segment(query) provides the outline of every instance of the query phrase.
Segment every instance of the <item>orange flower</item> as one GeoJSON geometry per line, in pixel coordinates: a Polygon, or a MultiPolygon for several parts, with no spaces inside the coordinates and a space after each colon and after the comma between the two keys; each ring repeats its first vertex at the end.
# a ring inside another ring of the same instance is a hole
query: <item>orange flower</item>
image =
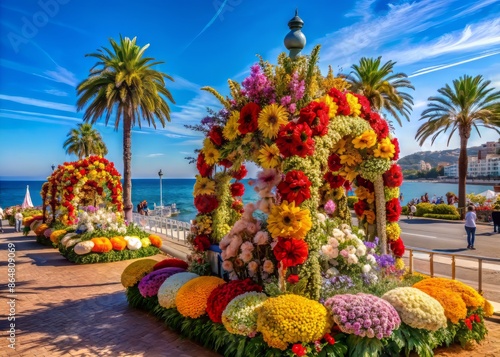
{"type": "Polygon", "coordinates": [[[149,239],[152,245],[158,248],[160,248],[162,245],[162,240],[159,236],[151,234],[150,236],[149,234],[149,239]]]}
{"type": "Polygon", "coordinates": [[[98,237],[100,238],[93,238],[91,239],[94,244],[94,247],[92,248],[92,252],[103,253],[110,252],[113,248],[113,246],[111,242],[108,238],[102,237],[98,237]]]}
{"type": "Polygon", "coordinates": [[[35,231],[34,231],[37,236],[39,236],[43,234],[45,230],[49,228],[47,224],[42,224],[36,228],[35,231]]]}
{"type": "Polygon", "coordinates": [[[124,250],[127,246],[127,243],[122,236],[118,236],[116,237],[112,237],[110,240],[113,250],[120,251],[124,250]]]}

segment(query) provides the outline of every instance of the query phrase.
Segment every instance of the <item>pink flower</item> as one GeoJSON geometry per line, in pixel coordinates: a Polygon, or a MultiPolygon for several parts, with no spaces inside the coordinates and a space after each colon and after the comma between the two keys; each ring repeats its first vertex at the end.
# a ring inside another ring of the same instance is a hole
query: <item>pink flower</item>
{"type": "Polygon", "coordinates": [[[263,245],[268,244],[269,240],[269,236],[268,232],[264,231],[258,231],[253,240],[255,244],[259,245],[263,245]]]}
{"type": "Polygon", "coordinates": [[[344,249],[340,251],[341,256],[345,258],[347,258],[349,254],[350,253],[346,250],[344,249]]]}
{"type": "Polygon", "coordinates": [[[269,169],[265,169],[257,173],[257,180],[255,186],[255,188],[261,190],[267,188],[271,189],[277,185],[281,180],[281,176],[278,172],[277,170],[270,168],[269,169]]]}
{"type": "Polygon", "coordinates": [[[240,249],[244,252],[245,251],[253,252],[252,251],[254,250],[254,246],[251,242],[247,241],[242,244],[240,249]]]}
{"type": "Polygon", "coordinates": [[[242,262],[248,263],[251,259],[252,261],[253,256],[251,251],[243,251],[239,256],[240,259],[244,261],[242,262]]]}
{"type": "Polygon", "coordinates": [[[336,204],[331,200],[329,200],[325,205],[324,207],[325,211],[328,215],[331,215],[335,212],[336,208],[336,204]]]}
{"type": "Polygon", "coordinates": [[[259,229],[260,228],[258,224],[256,223],[251,222],[247,222],[246,229],[250,234],[255,234],[259,229]]]}
{"type": "Polygon", "coordinates": [[[237,234],[243,232],[247,227],[247,222],[241,219],[236,222],[235,223],[231,230],[231,232],[237,234]]]}
{"type": "Polygon", "coordinates": [[[265,260],[263,265],[263,269],[266,273],[270,274],[274,272],[274,265],[272,261],[270,260],[265,260]]]}
{"type": "Polygon", "coordinates": [[[230,272],[234,270],[233,263],[229,260],[224,260],[222,264],[222,267],[225,271],[230,272]]]}
{"type": "Polygon", "coordinates": [[[258,267],[258,263],[256,261],[252,261],[248,264],[247,268],[248,267],[249,272],[255,274],[257,271],[258,267]]]}

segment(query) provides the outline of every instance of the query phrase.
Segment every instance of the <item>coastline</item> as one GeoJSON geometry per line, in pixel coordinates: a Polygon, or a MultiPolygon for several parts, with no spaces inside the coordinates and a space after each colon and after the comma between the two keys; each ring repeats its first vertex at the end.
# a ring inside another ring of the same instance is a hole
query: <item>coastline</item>
{"type": "MultiPolygon", "coordinates": [[[[404,180],[403,182],[430,183],[437,183],[454,184],[458,184],[458,179],[417,179],[413,180],[405,179],[404,180]]],[[[469,179],[466,181],[466,185],[491,185],[492,187],[500,185],[500,181],[490,180],[473,179],[469,179]]]]}

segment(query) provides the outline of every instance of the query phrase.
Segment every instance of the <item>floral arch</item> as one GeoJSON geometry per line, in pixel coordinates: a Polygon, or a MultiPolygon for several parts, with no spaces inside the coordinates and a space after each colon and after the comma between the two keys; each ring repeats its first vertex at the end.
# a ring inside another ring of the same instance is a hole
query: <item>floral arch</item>
{"type": "Polygon", "coordinates": [[[359,259],[355,244],[339,253],[338,244],[345,239],[346,226],[351,226],[351,216],[347,203],[346,191],[354,187],[358,201],[354,206],[361,229],[380,239],[380,249],[383,254],[389,247],[396,258],[396,266],[403,267],[402,257],[404,248],[397,222],[401,211],[399,200],[399,187],[402,182],[402,171],[395,163],[399,154],[398,140],[391,135],[387,121],[373,110],[365,97],[347,90],[348,85],[344,80],[334,77],[331,68],[327,76],[322,76],[316,64],[319,51],[317,46],[309,57],[303,57],[293,60],[283,54],[279,56],[277,66],[264,61],[251,67],[251,75],[240,84],[229,79],[231,98],[225,98],[211,88],[204,88],[215,95],[225,107],[218,112],[211,112],[196,129],[205,130],[207,135],[197,158],[198,173],[194,189],[194,201],[198,214],[193,224],[192,241],[195,261],[201,261],[209,244],[219,244],[224,268],[231,278],[251,277],[260,281],[274,276],[278,278],[280,289],[286,289],[287,282],[302,281],[301,287],[304,293],[314,299],[319,297],[321,264],[333,264],[339,254],[348,254],[343,258],[359,259]],[[260,197],[259,201],[243,206],[242,198],[245,188],[241,181],[248,174],[244,162],[253,162],[262,168],[253,184],[260,197]],[[344,237],[331,241],[343,229],[344,237]]]}
{"type": "Polygon", "coordinates": [[[52,219],[55,220],[58,213],[58,219],[65,224],[70,225],[75,223],[77,207],[91,205],[96,206],[102,204],[113,207],[116,212],[123,212],[123,206],[121,177],[119,173],[115,168],[113,163],[102,157],[98,156],[92,156],[75,162],[67,162],[58,166],[44,184],[41,193],[43,201],[44,218],[48,207],[52,213],[52,219]]]}

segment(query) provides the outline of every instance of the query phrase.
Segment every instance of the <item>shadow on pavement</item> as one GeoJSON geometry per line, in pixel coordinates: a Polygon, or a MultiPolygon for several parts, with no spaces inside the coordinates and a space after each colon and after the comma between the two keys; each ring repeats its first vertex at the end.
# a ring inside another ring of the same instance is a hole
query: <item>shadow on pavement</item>
{"type": "Polygon", "coordinates": [[[457,248],[455,249],[433,249],[433,251],[438,252],[453,253],[457,253],[467,251],[469,250],[466,248],[457,248]]]}

